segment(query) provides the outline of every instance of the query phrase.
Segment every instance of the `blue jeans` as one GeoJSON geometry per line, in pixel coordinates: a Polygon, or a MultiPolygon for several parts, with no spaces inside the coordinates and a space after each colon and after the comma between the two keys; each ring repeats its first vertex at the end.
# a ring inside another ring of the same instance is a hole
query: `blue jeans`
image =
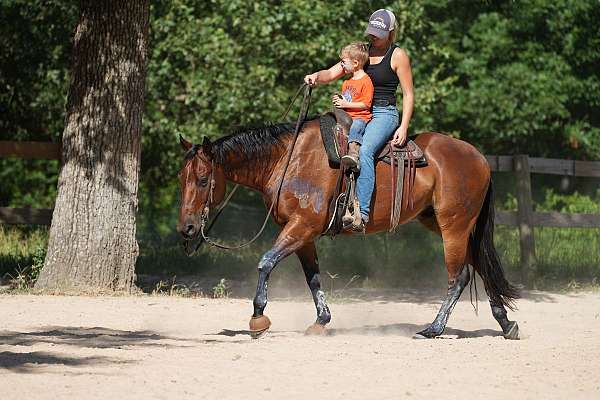
{"type": "Polygon", "coordinates": [[[392,136],[399,123],[399,113],[395,106],[390,106],[380,107],[374,106],[372,109],[373,116],[371,121],[367,125],[362,140],[362,144],[360,150],[360,174],[357,180],[357,195],[360,205],[360,212],[364,219],[368,220],[371,200],[375,182],[375,175],[374,158],[376,154],[392,136]]]}
{"type": "Polygon", "coordinates": [[[362,119],[358,118],[353,120],[352,124],[349,130],[348,138],[348,142],[355,142],[362,145],[363,136],[365,129],[368,123],[362,119]]]}

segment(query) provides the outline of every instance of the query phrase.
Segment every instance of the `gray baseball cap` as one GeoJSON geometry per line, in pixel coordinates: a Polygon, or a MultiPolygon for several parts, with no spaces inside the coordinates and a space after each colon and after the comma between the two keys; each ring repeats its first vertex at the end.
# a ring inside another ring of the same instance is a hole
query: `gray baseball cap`
{"type": "Polygon", "coordinates": [[[394,30],[395,26],[395,15],[390,11],[386,9],[379,9],[372,14],[369,19],[369,23],[367,28],[365,34],[373,35],[379,38],[387,38],[390,31],[394,30]]]}

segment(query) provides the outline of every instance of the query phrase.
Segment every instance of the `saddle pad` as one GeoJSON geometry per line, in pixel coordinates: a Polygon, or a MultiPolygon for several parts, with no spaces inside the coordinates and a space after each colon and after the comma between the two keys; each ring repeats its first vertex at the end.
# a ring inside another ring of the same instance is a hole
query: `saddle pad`
{"type": "MultiPolygon", "coordinates": [[[[336,119],[333,113],[328,112],[320,115],[320,128],[322,140],[330,163],[333,167],[338,168],[340,164],[340,151],[339,144],[336,138],[335,131],[336,119]]],[[[416,135],[410,137],[405,146],[396,150],[403,152],[411,151],[417,168],[427,166],[427,161],[422,151],[413,140],[416,135]]],[[[388,142],[377,156],[375,160],[384,162],[390,165],[390,147],[388,142]]],[[[405,157],[405,165],[408,161],[408,157],[405,157]]]]}

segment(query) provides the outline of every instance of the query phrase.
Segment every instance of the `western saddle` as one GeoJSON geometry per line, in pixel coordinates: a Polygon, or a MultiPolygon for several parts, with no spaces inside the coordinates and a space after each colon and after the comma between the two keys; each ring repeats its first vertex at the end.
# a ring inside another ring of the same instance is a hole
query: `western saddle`
{"type": "MultiPolygon", "coordinates": [[[[323,234],[333,236],[350,227],[342,224],[343,215],[353,214],[355,220],[361,216],[355,192],[356,175],[340,163],[341,158],[346,154],[348,146],[348,132],[353,119],[342,109],[334,109],[334,111],[325,113],[320,116],[320,127],[321,135],[331,168],[340,169],[334,195],[329,206],[329,224],[323,234]]],[[[417,168],[426,166],[427,162],[422,150],[418,146],[411,136],[403,147],[397,147],[388,142],[375,157],[375,163],[382,161],[390,166],[392,181],[392,203],[389,232],[393,232],[398,227],[404,196],[408,207],[413,208],[412,191],[417,168]]]]}

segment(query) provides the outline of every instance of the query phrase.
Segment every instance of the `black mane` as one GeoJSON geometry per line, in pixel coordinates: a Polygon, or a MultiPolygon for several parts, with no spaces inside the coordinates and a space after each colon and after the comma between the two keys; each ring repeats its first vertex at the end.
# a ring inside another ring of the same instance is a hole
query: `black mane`
{"type": "Polygon", "coordinates": [[[295,126],[291,123],[281,123],[277,124],[269,123],[258,126],[241,128],[232,134],[221,138],[212,143],[212,155],[216,162],[226,167],[227,159],[228,155],[235,154],[240,156],[242,162],[259,162],[269,160],[273,150],[281,148],[283,141],[282,139],[293,134],[295,126]]]}

